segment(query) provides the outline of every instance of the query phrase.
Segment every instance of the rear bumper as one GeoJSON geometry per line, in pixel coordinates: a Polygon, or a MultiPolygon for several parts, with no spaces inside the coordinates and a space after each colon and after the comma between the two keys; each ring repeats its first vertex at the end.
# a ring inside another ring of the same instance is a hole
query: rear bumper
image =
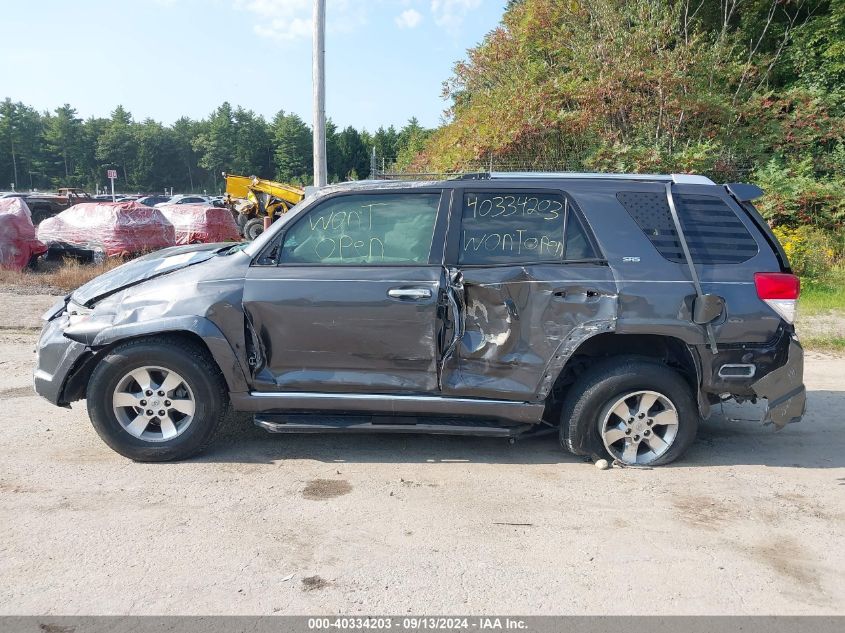
{"type": "Polygon", "coordinates": [[[770,342],[759,344],[739,344],[721,345],[717,354],[713,354],[705,347],[698,348],[702,379],[699,403],[708,403],[702,413],[705,418],[709,412],[709,404],[717,403],[731,397],[739,401],[754,399],[766,399],[766,409],[762,418],[763,423],[772,423],[779,429],[791,422],[798,422],[804,413],[806,401],[806,392],[803,382],[803,350],[791,328],[782,327],[770,342]],[[726,368],[737,368],[749,370],[751,375],[725,375],[721,372],[726,368]]]}
{"type": "Polygon", "coordinates": [[[771,371],[762,378],[751,384],[751,388],[757,397],[767,399],[768,406],[761,420],[765,423],[772,423],[779,429],[790,423],[800,421],[805,411],[806,403],[806,391],[803,381],[803,349],[794,336],[789,336],[789,341],[786,362],[780,367],[771,371]]]}

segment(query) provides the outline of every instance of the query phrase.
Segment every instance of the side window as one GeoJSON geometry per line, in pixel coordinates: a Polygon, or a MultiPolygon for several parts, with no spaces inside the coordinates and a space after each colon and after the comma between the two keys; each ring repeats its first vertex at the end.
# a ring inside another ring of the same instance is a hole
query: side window
{"type": "Polygon", "coordinates": [[[458,263],[468,265],[550,262],[596,258],[595,252],[575,213],[571,211],[569,202],[563,195],[554,193],[490,192],[466,192],[463,198],[458,263]]]}
{"type": "MultiPolygon", "coordinates": [[[[694,263],[701,264],[719,264],[742,263],[754,257],[758,251],[757,243],[734,212],[723,200],[715,196],[680,194],[673,196],[676,202],[678,214],[694,263]]],[[[660,254],[668,260],[679,263],[684,262],[684,255],[674,225],[666,196],[663,192],[619,192],[617,198],[660,254]]]]}
{"type": "Polygon", "coordinates": [[[292,227],[285,236],[280,259],[281,263],[390,265],[401,264],[424,264],[428,262],[440,195],[436,193],[367,194],[342,196],[328,200],[309,212],[292,227]]]}

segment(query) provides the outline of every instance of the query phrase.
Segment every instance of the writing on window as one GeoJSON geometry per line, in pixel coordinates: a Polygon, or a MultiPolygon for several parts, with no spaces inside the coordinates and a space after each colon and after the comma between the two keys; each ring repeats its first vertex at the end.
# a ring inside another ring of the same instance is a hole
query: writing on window
{"type": "Polygon", "coordinates": [[[536,193],[491,193],[465,193],[463,203],[459,263],[471,264],[522,262],[557,260],[563,259],[565,250],[564,232],[567,210],[566,200],[561,195],[536,193]]]}
{"type": "Polygon", "coordinates": [[[405,193],[373,195],[348,195],[328,200],[309,212],[290,229],[284,240],[281,261],[290,263],[386,265],[393,264],[428,263],[440,193],[405,193]]]}

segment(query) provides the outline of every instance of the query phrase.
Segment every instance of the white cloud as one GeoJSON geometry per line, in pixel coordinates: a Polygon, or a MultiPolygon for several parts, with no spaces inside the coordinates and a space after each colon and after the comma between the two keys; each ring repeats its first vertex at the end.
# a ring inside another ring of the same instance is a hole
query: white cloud
{"type": "MultiPolygon", "coordinates": [[[[312,29],[313,0],[234,0],[234,7],[255,14],[260,20],[254,27],[254,31],[260,36],[282,40],[296,40],[310,37],[312,29]]],[[[364,0],[327,0],[327,28],[328,32],[348,31],[366,23],[369,3],[364,0]]]]}
{"type": "MultiPolygon", "coordinates": [[[[256,19],[254,31],[260,36],[286,41],[310,38],[312,27],[313,0],[230,0],[235,8],[253,14],[256,19]]],[[[376,11],[387,11],[398,6],[405,9],[393,19],[400,29],[416,29],[424,20],[423,14],[412,6],[420,0],[327,0],[327,32],[349,32],[367,23],[369,14],[376,11]]],[[[481,5],[482,0],[429,0],[431,17],[436,26],[452,34],[458,33],[468,15],[481,5]]],[[[173,0],[160,0],[166,2],[173,0]]]]}
{"type": "Polygon", "coordinates": [[[414,9],[412,8],[404,11],[398,16],[395,18],[395,22],[400,29],[412,29],[417,27],[421,22],[423,18],[422,14],[414,9]]]}
{"type": "Polygon", "coordinates": [[[457,32],[460,28],[467,14],[480,6],[482,0],[431,0],[431,10],[435,23],[439,26],[451,32],[457,32]]]}

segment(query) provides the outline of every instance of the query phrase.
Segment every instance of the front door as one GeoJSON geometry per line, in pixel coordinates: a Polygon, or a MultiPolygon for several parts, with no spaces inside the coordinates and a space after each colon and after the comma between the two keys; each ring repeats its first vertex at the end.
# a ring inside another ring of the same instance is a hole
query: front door
{"type": "Polygon", "coordinates": [[[282,241],[275,265],[254,265],[247,275],[243,301],[253,348],[255,389],[259,391],[282,391],[437,394],[438,306],[442,275],[442,231],[441,190],[425,189],[336,194],[304,210],[279,237],[282,241]]]}
{"type": "Polygon", "coordinates": [[[609,266],[603,261],[570,196],[556,190],[498,189],[487,183],[455,192],[454,215],[447,250],[452,305],[459,315],[455,339],[443,362],[441,380],[444,395],[530,401],[545,399],[564,360],[568,344],[612,322],[616,307],[616,288],[609,266]]]}

